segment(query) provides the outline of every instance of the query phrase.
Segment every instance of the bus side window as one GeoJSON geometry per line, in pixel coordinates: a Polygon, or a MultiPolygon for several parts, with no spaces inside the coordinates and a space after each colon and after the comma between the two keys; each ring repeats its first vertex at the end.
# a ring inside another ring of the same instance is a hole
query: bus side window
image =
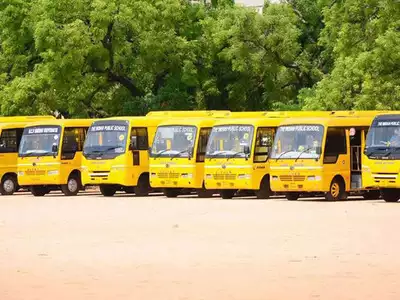
{"type": "Polygon", "coordinates": [[[271,149],[273,142],[275,131],[273,128],[258,128],[256,136],[256,140],[254,154],[254,162],[257,163],[266,162],[268,158],[269,153],[271,149]]]}
{"type": "Polygon", "coordinates": [[[74,159],[76,152],[81,151],[82,151],[86,132],[86,128],[79,128],[73,127],[71,128],[65,128],[64,131],[63,143],[62,144],[61,159],[66,160],[70,160],[74,159]]]}
{"type": "Polygon", "coordinates": [[[15,129],[6,129],[2,131],[0,139],[0,153],[17,153],[18,151],[17,134],[17,130],[15,129]]]}
{"type": "Polygon", "coordinates": [[[136,137],[136,145],[133,150],[148,150],[149,146],[150,146],[148,140],[148,135],[147,128],[143,127],[133,127],[131,131],[131,141],[135,139],[132,137],[136,137]]]}
{"type": "Polygon", "coordinates": [[[326,141],[325,146],[324,157],[323,164],[335,164],[340,154],[347,154],[346,137],[345,129],[341,128],[328,128],[326,141]]]}
{"type": "Polygon", "coordinates": [[[197,153],[196,162],[204,162],[205,158],[206,149],[208,140],[211,132],[211,128],[201,128],[200,131],[198,144],[197,153]]]}

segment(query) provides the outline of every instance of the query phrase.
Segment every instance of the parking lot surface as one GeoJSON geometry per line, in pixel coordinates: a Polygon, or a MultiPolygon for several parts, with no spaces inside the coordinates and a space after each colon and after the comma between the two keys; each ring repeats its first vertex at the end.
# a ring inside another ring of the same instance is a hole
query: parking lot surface
{"type": "Polygon", "coordinates": [[[159,196],[140,198],[124,195],[108,198],[95,194],[66,197],[56,193],[41,198],[23,194],[0,198],[0,300],[143,299],[159,300],[198,299],[226,300],[305,299],[400,299],[400,236],[397,232],[400,227],[400,203],[386,203],[381,200],[332,202],[318,201],[289,201],[277,198],[272,200],[238,199],[233,200],[185,198],[169,199],[159,196]]]}

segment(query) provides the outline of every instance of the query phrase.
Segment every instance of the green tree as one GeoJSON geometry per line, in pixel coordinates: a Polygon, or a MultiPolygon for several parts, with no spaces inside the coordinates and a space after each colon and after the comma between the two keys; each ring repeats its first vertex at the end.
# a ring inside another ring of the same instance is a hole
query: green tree
{"type": "Polygon", "coordinates": [[[334,1],[332,5],[324,10],[324,20],[326,25],[321,34],[319,43],[332,55],[334,62],[332,70],[312,89],[303,91],[302,96],[305,102],[305,109],[400,109],[400,70],[399,66],[400,58],[400,6],[397,1],[385,0],[348,0],[346,1],[334,1]]]}

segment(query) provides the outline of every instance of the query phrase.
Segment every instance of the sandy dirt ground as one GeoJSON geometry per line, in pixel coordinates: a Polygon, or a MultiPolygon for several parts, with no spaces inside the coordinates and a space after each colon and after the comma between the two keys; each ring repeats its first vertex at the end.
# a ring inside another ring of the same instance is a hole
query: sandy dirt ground
{"type": "Polygon", "coordinates": [[[400,204],[378,201],[351,201],[341,202],[269,200],[236,199],[232,200],[186,198],[168,199],[161,197],[138,198],[123,196],[107,198],[97,195],[66,197],[56,194],[40,198],[23,195],[0,198],[0,300],[145,299],[158,300],[209,299],[216,300],[235,299],[239,300],[290,299],[363,299],[400,299],[400,212],[400,204]]]}

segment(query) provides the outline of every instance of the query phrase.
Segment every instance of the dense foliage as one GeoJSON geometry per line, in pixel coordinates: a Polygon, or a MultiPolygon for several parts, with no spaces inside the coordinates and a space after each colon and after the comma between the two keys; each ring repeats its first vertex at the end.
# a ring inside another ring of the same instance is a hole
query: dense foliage
{"type": "Polygon", "coordinates": [[[6,115],[48,113],[55,110],[74,116],[99,116],[141,114],[152,109],[228,109],[235,110],[298,109],[349,109],[400,108],[400,2],[391,0],[288,0],[272,4],[267,1],[262,15],[248,9],[233,5],[234,0],[213,0],[211,4],[191,4],[184,0],[4,0],[0,4],[0,113],[6,115]]]}

